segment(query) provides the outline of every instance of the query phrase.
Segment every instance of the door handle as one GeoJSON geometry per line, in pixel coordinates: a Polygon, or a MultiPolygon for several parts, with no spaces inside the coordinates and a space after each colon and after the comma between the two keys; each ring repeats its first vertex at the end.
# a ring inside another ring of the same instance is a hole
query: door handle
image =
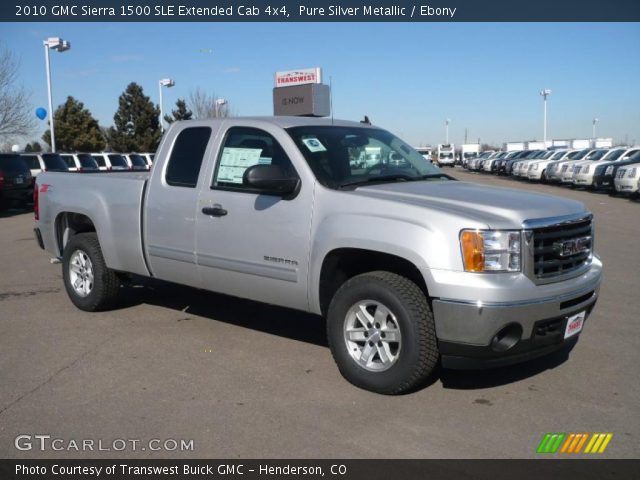
{"type": "Polygon", "coordinates": [[[217,206],[215,207],[205,207],[201,210],[203,214],[217,217],[221,217],[227,215],[227,210],[221,207],[217,206]]]}

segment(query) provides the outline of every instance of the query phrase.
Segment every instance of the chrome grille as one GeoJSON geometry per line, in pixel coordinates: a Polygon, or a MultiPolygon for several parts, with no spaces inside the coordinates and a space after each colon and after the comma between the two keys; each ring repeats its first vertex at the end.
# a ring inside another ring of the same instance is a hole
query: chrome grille
{"type": "Polygon", "coordinates": [[[567,171],[568,167],[568,165],[563,165],[562,168],[561,172],[563,173],[567,171]]]}
{"type": "Polygon", "coordinates": [[[571,273],[591,261],[593,247],[592,228],[592,219],[590,217],[568,223],[536,228],[532,230],[533,262],[533,274],[538,279],[546,279],[571,273]]]}
{"type": "Polygon", "coordinates": [[[619,169],[616,175],[616,178],[620,179],[623,178],[626,172],[626,169],[619,169]]]}

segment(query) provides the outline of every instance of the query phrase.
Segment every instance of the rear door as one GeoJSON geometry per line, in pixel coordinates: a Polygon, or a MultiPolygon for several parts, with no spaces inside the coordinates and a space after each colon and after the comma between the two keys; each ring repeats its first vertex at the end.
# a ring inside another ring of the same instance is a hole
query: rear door
{"type": "Polygon", "coordinates": [[[215,133],[211,125],[195,125],[181,128],[175,127],[165,135],[162,147],[161,158],[165,159],[161,169],[155,171],[151,177],[144,207],[144,235],[147,258],[153,275],[162,279],[193,286],[200,286],[199,275],[196,265],[195,244],[196,222],[198,215],[198,190],[208,182],[200,173],[205,160],[210,154],[212,139],[215,133]]]}
{"type": "Polygon", "coordinates": [[[220,137],[217,157],[208,172],[207,184],[202,187],[196,219],[196,252],[203,288],[242,297],[306,310],[308,306],[307,291],[307,272],[313,191],[310,185],[304,185],[293,199],[259,193],[242,184],[242,175],[248,167],[257,164],[277,164],[294,176],[298,174],[287,152],[297,152],[297,148],[289,136],[280,128],[268,124],[258,128],[234,125],[233,120],[227,120],[228,129],[220,137]]]}

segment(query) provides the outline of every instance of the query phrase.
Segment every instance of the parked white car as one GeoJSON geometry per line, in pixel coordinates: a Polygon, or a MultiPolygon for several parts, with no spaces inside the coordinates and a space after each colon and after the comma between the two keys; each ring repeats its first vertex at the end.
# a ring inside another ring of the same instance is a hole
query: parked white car
{"type": "Polygon", "coordinates": [[[602,171],[612,162],[618,161],[624,157],[626,152],[629,150],[627,147],[611,148],[598,160],[591,162],[580,162],[576,164],[573,176],[573,185],[577,187],[585,187],[589,188],[593,186],[595,173],[602,171]]]}
{"type": "Polygon", "coordinates": [[[532,162],[527,171],[527,179],[534,181],[546,182],[547,178],[546,173],[548,166],[564,159],[573,151],[570,150],[556,150],[551,152],[551,155],[547,156],[545,159],[532,162]]]}
{"type": "Polygon", "coordinates": [[[497,160],[505,158],[510,152],[497,152],[495,155],[490,157],[486,159],[482,162],[482,170],[489,173],[493,171],[494,169],[494,165],[497,160]]]}
{"type": "Polygon", "coordinates": [[[615,191],[618,193],[629,194],[634,194],[638,193],[638,187],[640,183],[640,162],[620,167],[616,173],[616,177],[614,180],[615,191]]]}
{"type": "Polygon", "coordinates": [[[527,178],[527,176],[529,165],[537,161],[543,160],[547,157],[552,155],[554,153],[552,151],[540,150],[529,156],[515,163],[512,170],[512,175],[518,177],[523,178],[527,178]]]}
{"type": "Polygon", "coordinates": [[[598,160],[600,158],[606,153],[606,149],[593,149],[588,152],[581,160],[567,162],[565,166],[563,166],[562,174],[561,183],[573,185],[573,177],[577,167],[586,162],[587,163],[598,160]]]}
{"type": "Polygon", "coordinates": [[[575,150],[567,155],[563,160],[554,163],[547,168],[547,178],[549,182],[560,183],[562,182],[563,174],[565,174],[570,165],[584,159],[584,157],[593,149],[584,149],[580,150],[575,150]]]}

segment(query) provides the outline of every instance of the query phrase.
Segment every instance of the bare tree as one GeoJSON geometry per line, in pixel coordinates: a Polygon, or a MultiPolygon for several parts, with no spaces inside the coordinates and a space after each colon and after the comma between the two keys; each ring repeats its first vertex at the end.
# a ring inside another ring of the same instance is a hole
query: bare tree
{"type": "Polygon", "coordinates": [[[0,136],[6,141],[12,137],[19,136],[27,136],[33,131],[35,122],[33,118],[33,114],[31,110],[30,95],[22,86],[17,84],[20,63],[15,57],[7,48],[0,44],[0,136]]]}
{"type": "Polygon", "coordinates": [[[215,94],[209,94],[197,86],[195,90],[190,91],[188,101],[188,107],[193,113],[193,117],[196,119],[202,119],[232,116],[230,107],[228,101],[221,102],[222,99],[217,98],[215,94]]]}

